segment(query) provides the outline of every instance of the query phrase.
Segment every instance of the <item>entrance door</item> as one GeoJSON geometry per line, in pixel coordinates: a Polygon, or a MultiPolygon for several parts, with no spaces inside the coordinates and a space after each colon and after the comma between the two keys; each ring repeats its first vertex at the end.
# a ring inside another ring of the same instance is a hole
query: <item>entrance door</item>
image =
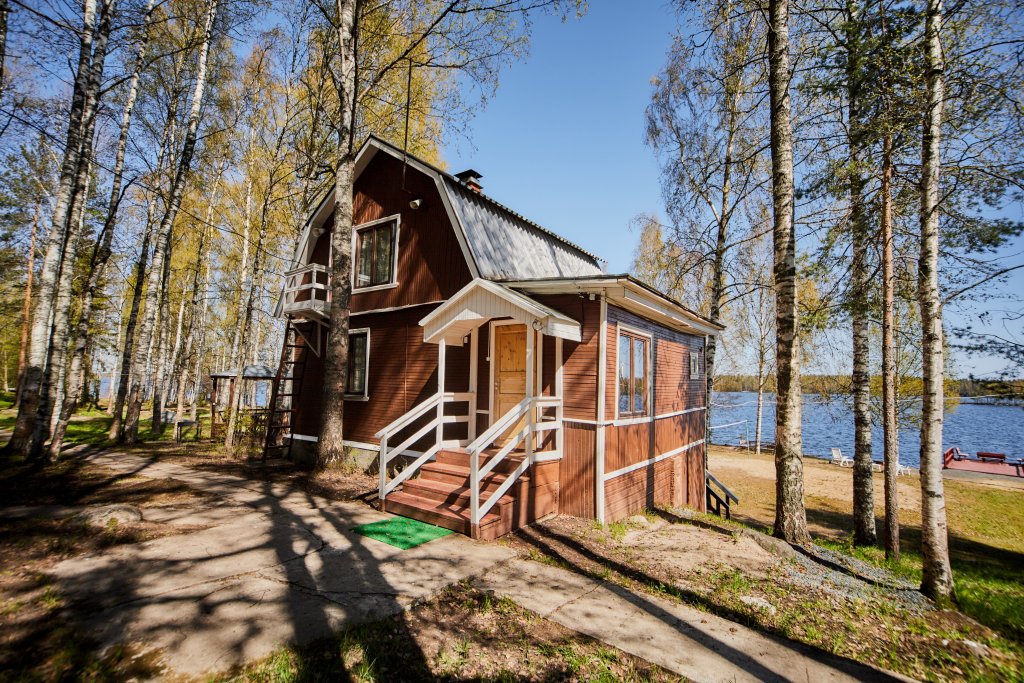
{"type": "MultiPolygon", "coordinates": [[[[494,326],[494,411],[492,415],[492,422],[497,420],[523,400],[526,392],[526,326],[521,324],[494,326]]],[[[494,442],[499,445],[505,445],[511,436],[525,424],[526,415],[494,442]]]]}

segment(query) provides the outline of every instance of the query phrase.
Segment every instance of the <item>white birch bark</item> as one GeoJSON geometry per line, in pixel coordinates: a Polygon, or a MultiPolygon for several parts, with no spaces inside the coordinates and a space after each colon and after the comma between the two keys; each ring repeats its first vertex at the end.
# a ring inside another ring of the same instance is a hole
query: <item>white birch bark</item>
{"type": "Polygon", "coordinates": [[[923,389],[920,440],[920,477],[922,508],[922,592],[938,601],[948,601],[953,595],[953,581],[949,558],[948,535],[942,472],[942,443],[944,396],[944,357],[941,300],[938,280],[940,212],[941,132],[944,104],[944,58],[941,40],[941,29],[944,13],[942,0],[927,0],[924,46],[925,57],[926,107],[922,139],[922,173],[920,189],[920,254],[918,268],[918,296],[922,329],[923,389]]]}
{"type": "MultiPolygon", "coordinates": [[[[159,282],[163,267],[163,258],[166,253],[173,222],[180,204],[186,175],[190,166],[195,147],[206,84],[208,58],[211,45],[213,24],[219,5],[219,0],[210,0],[198,60],[195,84],[191,101],[184,143],[169,190],[168,202],[157,233],[157,247],[149,279],[150,291],[147,296],[147,309],[140,331],[140,339],[150,339],[154,333],[159,282]],[[154,306],[148,306],[151,299],[154,306]]],[[[123,442],[133,443],[138,440],[138,425],[142,401],[140,387],[145,381],[141,357],[138,363],[133,363],[134,382],[130,390],[130,398],[125,423],[123,442]]]]}
{"type": "Polygon", "coordinates": [[[769,0],[768,42],[771,148],[773,179],[773,205],[774,281],[776,297],[776,369],[777,382],[775,463],[776,467],[776,515],[773,534],[790,542],[803,543],[808,541],[804,501],[801,418],[802,404],[796,278],[796,245],[794,219],[794,178],[791,103],[789,88],[791,77],[789,51],[789,0],[769,0]]]}
{"type": "Polygon", "coordinates": [[[354,142],[354,113],[356,98],[356,30],[357,0],[337,0],[337,31],[340,67],[336,79],[340,113],[337,130],[339,135],[339,157],[336,170],[334,191],[335,215],[331,239],[330,325],[324,353],[323,394],[319,439],[315,466],[322,467],[345,458],[343,441],[344,425],[344,395],[347,378],[352,257],[351,248],[353,222],[354,142]]]}
{"type": "Polygon", "coordinates": [[[79,56],[73,90],[65,148],[51,224],[39,280],[39,287],[34,308],[29,350],[17,420],[12,438],[8,445],[10,450],[23,456],[29,456],[39,410],[43,378],[48,350],[54,299],[68,230],[68,215],[78,168],[84,130],[83,126],[89,99],[88,89],[95,34],[97,14],[96,0],[84,0],[82,31],[79,38],[79,56]]]}

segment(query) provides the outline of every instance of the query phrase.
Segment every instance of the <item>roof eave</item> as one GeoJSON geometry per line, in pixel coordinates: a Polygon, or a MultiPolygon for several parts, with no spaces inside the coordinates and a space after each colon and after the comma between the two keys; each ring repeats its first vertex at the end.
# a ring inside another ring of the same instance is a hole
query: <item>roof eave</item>
{"type": "Polygon", "coordinates": [[[539,293],[578,293],[597,292],[608,293],[609,289],[622,287],[624,300],[626,290],[631,292],[635,295],[629,298],[634,305],[646,307],[652,315],[668,318],[676,324],[688,328],[687,331],[707,336],[717,336],[725,327],[691,311],[672,299],[629,276],[619,275],[608,275],[579,278],[546,278],[531,280],[503,281],[503,285],[539,293]]]}

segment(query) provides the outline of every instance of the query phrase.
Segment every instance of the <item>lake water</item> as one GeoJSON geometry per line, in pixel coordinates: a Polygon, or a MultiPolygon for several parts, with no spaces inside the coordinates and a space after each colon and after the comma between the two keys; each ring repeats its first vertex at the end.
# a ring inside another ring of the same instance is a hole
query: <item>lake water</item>
{"type": "MultiPolygon", "coordinates": [[[[985,405],[961,403],[944,416],[943,450],[956,445],[964,452],[993,451],[1024,458],[1024,407],[1007,405],[985,405]]],[[[802,416],[804,454],[827,458],[833,447],[840,447],[845,455],[852,457],[854,449],[853,415],[848,403],[841,398],[827,401],[816,395],[805,395],[802,416]]],[[[712,429],[712,443],[736,445],[744,434],[753,442],[755,435],[756,413],[756,392],[716,392],[713,399],[712,426],[717,426],[747,420],[744,424],[712,429]]],[[[900,463],[913,467],[919,466],[919,433],[915,427],[899,430],[900,463]]],[[[762,442],[774,442],[774,394],[766,394],[762,417],[762,442]]],[[[883,452],[881,424],[874,424],[873,429],[873,456],[881,460],[883,452]]]]}

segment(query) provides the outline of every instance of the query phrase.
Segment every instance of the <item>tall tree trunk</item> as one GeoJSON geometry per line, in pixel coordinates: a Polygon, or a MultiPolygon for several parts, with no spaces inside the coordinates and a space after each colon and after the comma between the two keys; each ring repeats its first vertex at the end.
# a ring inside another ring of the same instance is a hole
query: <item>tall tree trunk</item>
{"type": "Polygon", "coordinates": [[[926,107],[922,139],[922,172],[920,192],[920,250],[918,280],[918,294],[922,331],[923,379],[923,399],[920,438],[920,478],[922,506],[922,592],[936,600],[945,601],[953,596],[953,582],[948,549],[948,534],[942,473],[942,439],[944,399],[944,357],[941,300],[938,279],[940,214],[941,130],[944,102],[944,59],[940,33],[944,13],[942,0],[928,0],[924,38],[926,93],[926,107]]]}
{"type": "Polygon", "coordinates": [[[165,427],[163,417],[165,389],[164,385],[167,361],[167,348],[170,334],[169,325],[170,321],[169,310],[169,290],[171,274],[172,246],[171,232],[169,230],[166,242],[166,251],[163,256],[163,273],[161,278],[158,302],[157,332],[155,341],[156,361],[156,369],[152,376],[152,405],[151,432],[158,435],[162,435],[165,427]]]}
{"type": "MultiPolygon", "coordinates": [[[[112,416],[114,413],[114,403],[116,391],[117,369],[117,363],[112,361],[109,375],[108,386],[108,399],[106,409],[106,413],[112,416]]],[[[123,294],[118,306],[117,331],[117,335],[116,342],[114,347],[115,355],[117,350],[121,348],[123,337],[123,316],[124,298],[123,294]]]]}
{"type": "Polygon", "coordinates": [[[68,217],[78,172],[86,120],[91,103],[99,94],[89,90],[97,14],[96,0],[84,0],[82,31],[79,38],[79,56],[73,91],[64,153],[50,230],[48,236],[32,320],[28,362],[25,368],[23,385],[14,432],[8,447],[12,452],[25,456],[30,454],[40,404],[43,378],[48,351],[54,300],[69,229],[68,217]]]}
{"type": "Polygon", "coordinates": [[[789,51],[789,0],[770,0],[768,33],[771,148],[773,179],[773,212],[774,278],[776,301],[776,343],[777,381],[775,462],[776,466],[776,515],[773,534],[790,542],[803,543],[808,541],[804,503],[801,418],[802,404],[800,377],[800,356],[796,277],[796,244],[794,218],[794,180],[789,51]]]}
{"type": "Polygon", "coordinates": [[[884,448],[885,546],[887,559],[898,562],[900,558],[900,531],[897,476],[899,461],[898,426],[896,407],[896,374],[894,354],[894,292],[895,286],[891,183],[893,174],[892,151],[892,134],[886,134],[883,141],[881,185],[880,189],[881,201],[882,279],[883,299],[882,322],[882,400],[884,448]]]}
{"type": "Polygon", "coordinates": [[[345,458],[343,438],[344,414],[344,395],[346,386],[349,343],[348,335],[350,314],[353,211],[353,191],[355,156],[354,138],[356,74],[355,66],[357,33],[358,0],[338,0],[338,35],[340,71],[336,80],[340,105],[339,136],[339,158],[336,170],[334,194],[335,216],[331,240],[330,324],[324,356],[321,421],[315,466],[320,468],[345,458]]]}
{"type": "Polygon", "coordinates": [[[29,332],[31,325],[31,310],[36,244],[36,236],[42,199],[38,197],[35,204],[26,269],[26,283],[23,304],[18,366],[17,385],[15,400],[15,405],[19,405],[21,401],[21,395],[27,358],[29,337],[29,332]]]}
{"type": "MultiPolygon", "coordinates": [[[[117,223],[118,208],[121,204],[121,192],[124,181],[124,166],[132,115],[138,95],[138,84],[144,64],[146,48],[150,39],[148,28],[152,19],[154,0],[148,0],[142,26],[142,36],[137,51],[123,111],[111,185],[111,196],[92,257],[88,282],[82,295],[82,306],[73,344],[71,367],[68,382],[68,393],[54,428],[49,450],[51,458],[58,458],[69,421],[77,409],[85,384],[84,357],[89,344],[89,326],[91,322],[96,293],[101,285],[103,276],[113,253],[114,228],[117,223]]],[[[111,399],[108,403],[108,412],[114,414],[114,378],[112,370],[111,381],[111,399]]],[[[121,346],[121,313],[118,309],[118,346],[121,346]]]]}
{"type": "Polygon", "coordinates": [[[0,96],[5,90],[4,78],[6,74],[6,55],[9,9],[9,0],[0,0],[0,96]]]}
{"type": "Polygon", "coordinates": [[[858,0],[848,0],[846,22],[846,82],[848,113],[849,184],[850,198],[850,224],[852,239],[851,283],[849,305],[852,321],[852,383],[855,440],[853,464],[853,540],[855,545],[873,545],[876,541],[873,487],[873,473],[870,394],[868,237],[864,195],[864,181],[861,167],[864,142],[861,102],[862,58],[861,26],[862,18],[858,0]]]}
{"type": "MultiPolygon", "coordinates": [[[[212,38],[213,23],[217,12],[219,0],[210,0],[200,49],[195,82],[184,143],[170,187],[166,208],[160,225],[157,231],[156,250],[149,280],[150,290],[147,294],[147,309],[140,332],[140,340],[150,340],[154,332],[158,305],[157,301],[159,281],[163,268],[162,258],[168,251],[172,225],[181,201],[186,176],[194,153],[207,76],[207,64],[212,38]]],[[[138,424],[142,400],[141,388],[145,381],[143,359],[139,356],[133,364],[134,377],[125,424],[123,441],[134,444],[138,439],[138,424]]],[[[135,350],[141,350],[141,344],[135,350]]]]}
{"type": "Polygon", "coordinates": [[[197,322],[190,327],[190,344],[198,332],[199,337],[194,366],[195,390],[191,405],[190,418],[194,423],[198,417],[198,404],[201,398],[203,357],[206,351],[206,322],[208,307],[208,290],[210,282],[211,262],[206,260],[205,274],[200,285],[200,276],[205,258],[205,243],[213,218],[213,213],[219,197],[223,175],[226,171],[227,163],[223,162],[218,171],[206,213],[200,237],[200,247],[198,251],[196,269],[194,274],[192,303],[193,317],[200,311],[197,322]],[[201,310],[199,304],[199,296],[203,297],[201,310]]]}

